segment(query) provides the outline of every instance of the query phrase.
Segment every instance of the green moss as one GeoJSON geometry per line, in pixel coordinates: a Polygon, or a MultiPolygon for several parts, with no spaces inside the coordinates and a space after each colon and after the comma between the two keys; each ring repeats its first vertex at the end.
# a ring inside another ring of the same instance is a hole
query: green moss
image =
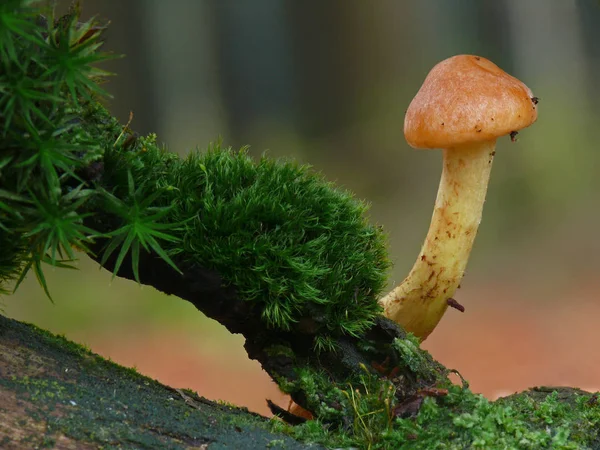
{"type": "Polygon", "coordinates": [[[386,253],[381,233],[366,221],[364,204],[356,200],[348,193],[336,189],[306,167],[284,162],[280,163],[264,158],[255,163],[245,153],[234,153],[214,148],[205,155],[194,155],[181,165],[181,180],[191,177],[199,166],[205,166],[207,177],[203,180],[194,175],[189,185],[182,186],[177,199],[185,209],[181,219],[200,213],[184,240],[184,248],[195,262],[214,268],[239,289],[244,299],[262,304],[264,321],[270,326],[290,329],[301,317],[312,317],[325,331],[358,335],[368,329],[379,310],[376,298],[384,286],[387,266],[386,253]],[[200,198],[190,205],[189,198],[194,193],[200,198]]]}
{"type": "Polygon", "coordinates": [[[264,157],[254,161],[245,150],[235,151],[212,144],[205,152],[193,152],[184,160],[157,144],[157,136],[138,137],[108,114],[99,101],[105,93],[96,82],[106,74],[95,66],[110,56],[100,52],[102,28],[92,21],[81,23],[76,5],[65,17],[55,19],[45,7],[23,0],[11,0],[0,5],[0,50],[5,68],[0,74],[0,115],[6,119],[0,134],[0,243],[5,250],[0,261],[0,288],[16,278],[18,284],[29,270],[33,270],[49,296],[43,269],[45,263],[62,267],[75,258],[73,247],[87,251],[98,240],[104,239],[107,244],[100,258],[101,263],[116,253],[115,274],[124,262],[131,264],[135,278],[139,281],[138,265],[140,252],[152,252],[178,270],[176,262],[217,271],[227,285],[234,286],[241,299],[257,305],[267,328],[294,332],[302,319],[309,318],[313,324],[314,345],[318,350],[332,349],[337,335],[359,336],[371,326],[380,309],[376,299],[384,287],[389,266],[383,232],[367,220],[367,205],[309,168],[290,161],[277,161],[264,157]],[[105,223],[101,230],[90,228],[89,214],[98,214],[105,223]]]}
{"type": "Polygon", "coordinates": [[[13,376],[11,378],[12,382],[25,388],[29,392],[31,400],[35,401],[44,400],[61,400],[65,391],[64,386],[61,385],[54,380],[40,379],[33,379],[28,376],[19,377],[13,376]]]}
{"type": "Polygon", "coordinates": [[[85,249],[91,241],[91,231],[82,225],[83,218],[79,211],[90,191],[85,189],[76,173],[101,156],[100,148],[83,129],[76,127],[73,105],[105,94],[96,82],[104,73],[94,65],[110,57],[98,51],[102,43],[98,41],[100,31],[91,20],[80,24],[76,7],[65,17],[55,20],[49,3],[24,0],[7,0],[0,3],[0,58],[2,65],[0,72],[0,216],[0,243],[3,253],[0,263],[0,289],[6,290],[11,281],[20,282],[28,270],[33,270],[42,286],[47,290],[42,266],[46,263],[65,267],[65,260],[76,258],[72,246],[85,249]],[[73,182],[79,189],[68,189],[73,182]]]}
{"type": "MultiPolygon", "coordinates": [[[[462,388],[440,377],[436,388],[448,391],[447,395],[433,395],[437,392],[425,390],[408,397],[404,395],[398,396],[392,380],[373,373],[365,368],[359,375],[349,378],[346,386],[334,385],[326,374],[310,368],[297,369],[299,376],[296,383],[282,382],[280,387],[286,392],[304,392],[317,419],[295,427],[288,427],[279,423],[273,423],[273,430],[286,432],[297,439],[337,448],[351,447],[373,449],[462,449],[466,448],[495,449],[539,449],[543,448],[564,449],[598,448],[600,444],[600,400],[598,395],[570,388],[538,388],[492,402],[470,391],[466,382],[462,388]],[[417,414],[410,414],[409,403],[423,399],[417,414]],[[409,418],[401,418],[408,411],[409,418]]],[[[436,364],[428,353],[420,351],[417,342],[410,336],[405,340],[396,340],[395,345],[400,361],[413,369],[417,379],[430,377],[436,364]]]]}
{"type": "MultiPolygon", "coordinates": [[[[235,151],[214,144],[203,152],[194,152],[184,160],[157,144],[156,135],[136,138],[127,127],[121,126],[87,91],[98,93],[90,77],[96,71],[78,64],[82,47],[89,49],[89,61],[105,60],[107,56],[96,52],[98,31],[82,43],[76,12],[47,29],[28,22],[39,10],[24,8],[25,3],[14,0],[11,7],[0,12],[9,18],[25,18],[26,29],[6,32],[0,45],[20,45],[11,59],[17,77],[32,83],[31,92],[41,97],[39,112],[46,120],[27,122],[35,105],[26,101],[10,115],[20,127],[10,127],[0,149],[0,243],[21,243],[12,249],[7,245],[0,264],[0,283],[7,282],[33,268],[44,288],[43,263],[63,264],[61,257],[74,258],[72,246],[86,250],[95,234],[96,239],[107,238],[108,245],[104,256],[117,251],[119,265],[129,256],[137,279],[137,255],[144,250],[152,251],[166,261],[195,264],[218,272],[226,283],[234,286],[242,299],[260,306],[266,327],[292,331],[302,318],[311,318],[316,325],[315,348],[333,349],[333,337],[342,334],[358,336],[371,326],[380,309],[376,300],[384,287],[389,266],[383,231],[368,222],[367,205],[309,168],[290,161],[277,161],[264,157],[254,161],[245,150],[235,151]],[[117,216],[107,228],[100,231],[85,227],[82,220],[91,212],[117,216]],[[51,82],[44,79],[47,65],[60,67],[70,61],[82,72],[78,75],[64,73],[51,82]],[[45,33],[71,45],[57,50],[54,42],[42,43],[45,33]],[[29,71],[21,70],[20,60],[29,60],[29,54],[35,54],[29,71]],[[10,230],[26,230],[22,243],[10,230]],[[90,172],[100,160],[103,166],[96,175],[90,172]],[[38,140],[26,138],[34,131],[41,135],[38,140]],[[19,33],[31,36],[31,40],[19,39],[19,33]],[[93,183],[101,176],[103,185],[93,183]],[[73,90],[73,80],[80,80],[73,90]]],[[[81,25],[87,30],[92,22],[81,25]]]]}
{"type": "Polygon", "coordinates": [[[433,359],[429,353],[420,349],[420,343],[417,337],[409,333],[405,339],[395,339],[393,343],[394,348],[396,349],[403,364],[412,372],[421,377],[428,378],[434,376],[433,359]]]}
{"type": "Polygon", "coordinates": [[[64,435],[77,441],[88,442],[107,448],[184,449],[209,443],[216,448],[264,448],[270,443],[273,448],[299,449],[304,447],[285,436],[271,433],[269,421],[244,409],[218,404],[201,398],[187,390],[181,394],[133,371],[110,362],[80,346],[30,325],[23,324],[0,316],[0,345],[10,349],[18,348],[18,352],[4,351],[4,358],[9,354],[13,357],[10,365],[4,364],[2,369],[13,375],[0,377],[0,389],[16,393],[18,399],[28,405],[25,412],[30,418],[45,425],[44,436],[32,436],[31,447],[51,446],[57,436],[64,435]]]}
{"type": "Polygon", "coordinates": [[[350,446],[373,449],[462,449],[466,448],[481,449],[573,449],[598,448],[600,444],[600,406],[596,395],[577,390],[556,388],[540,391],[536,389],[493,402],[458,386],[451,386],[447,396],[436,398],[426,397],[416,418],[393,418],[393,412],[396,405],[392,395],[386,395],[386,382],[372,380],[366,391],[347,390],[344,394],[352,399],[356,412],[354,424],[346,429],[331,429],[320,421],[314,421],[292,428],[277,424],[273,426],[275,430],[287,432],[298,439],[321,443],[332,447],[350,446]]]}
{"type": "MultiPolygon", "coordinates": [[[[294,330],[302,318],[310,318],[317,326],[315,347],[331,348],[329,337],[344,334],[358,336],[370,327],[381,310],[376,299],[385,286],[388,265],[384,232],[368,222],[367,205],[348,192],[338,189],[308,167],[289,161],[264,158],[253,160],[244,149],[236,151],[214,144],[204,152],[193,152],[184,160],[156,144],[155,137],[139,138],[125,148],[114,143],[127,141],[120,138],[122,127],[97,104],[91,104],[84,114],[84,127],[97,134],[96,142],[105,142],[103,186],[131,210],[135,208],[136,197],[154,199],[148,210],[169,209],[161,219],[174,239],[160,244],[174,260],[217,271],[228,285],[233,285],[241,299],[260,305],[265,324],[273,329],[294,330]],[[139,193],[132,195],[130,177],[139,193]]],[[[124,226],[128,218],[121,218],[111,228],[124,226]]],[[[96,210],[106,209],[102,204],[94,203],[96,210]]]]}
{"type": "MultiPolygon", "coordinates": [[[[405,339],[397,339],[394,346],[396,353],[389,358],[397,361],[396,365],[386,362],[379,365],[377,373],[359,362],[360,369],[348,375],[344,382],[333,382],[331,375],[316,367],[302,366],[284,349],[275,354],[291,357],[291,363],[295,368],[296,376],[292,379],[277,379],[280,388],[294,397],[299,395],[309,410],[313,412],[317,419],[289,431],[293,436],[331,446],[340,446],[344,443],[362,448],[391,448],[383,437],[395,431],[395,418],[402,407],[399,399],[413,398],[419,386],[428,387],[434,385],[440,388],[451,386],[446,376],[447,372],[425,352],[418,347],[418,342],[414,336],[409,336],[405,339]],[[411,377],[411,392],[400,392],[401,386],[405,386],[397,377],[411,377]]],[[[427,404],[421,409],[421,415],[427,414],[427,404]]],[[[394,439],[394,445],[398,444],[398,439],[394,439]]],[[[364,341],[365,346],[369,345],[368,341],[364,341]]]]}

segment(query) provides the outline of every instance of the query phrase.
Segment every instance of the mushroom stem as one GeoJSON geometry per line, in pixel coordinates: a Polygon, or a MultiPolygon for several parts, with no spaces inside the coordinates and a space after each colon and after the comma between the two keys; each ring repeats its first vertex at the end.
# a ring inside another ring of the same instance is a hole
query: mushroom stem
{"type": "Polygon", "coordinates": [[[379,301],[387,317],[398,323],[421,339],[425,339],[433,330],[442,317],[448,306],[447,300],[453,296],[463,276],[480,221],[494,155],[496,139],[443,150],[443,170],[434,210],[429,230],[421,251],[411,271],[404,281],[379,301]]]}

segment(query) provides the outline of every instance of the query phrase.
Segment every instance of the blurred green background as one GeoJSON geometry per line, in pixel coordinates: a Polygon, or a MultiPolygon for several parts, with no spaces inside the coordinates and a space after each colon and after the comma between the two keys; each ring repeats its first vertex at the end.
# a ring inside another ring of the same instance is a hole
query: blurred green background
{"type": "MultiPolygon", "coordinates": [[[[425,344],[434,356],[470,379],[474,389],[492,397],[537,384],[567,384],[600,389],[600,354],[594,348],[600,341],[600,237],[599,178],[600,58],[600,5],[595,0],[379,0],[375,3],[356,0],[301,1],[283,0],[226,1],[212,0],[84,0],[84,16],[97,15],[101,21],[111,20],[104,48],[127,56],[103,66],[118,74],[105,86],[114,96],[107,107],[125,123],[131,110],[135,114],[131,127],[141,133],[156,132],[172,151],[182,154],[222,137],[227,146],[251,145],[252,154],[291,157],[311,164],[328,178],[372,203],[371,218],[388,231],[390,254],[395,264],[389,283],[401,281],[412,265],[428,228],[441,170],[440,152],[411,150],[403,138],[403,114],[430,68],[441,60],[461,52],[484,56],[526,83],[540,99],[538,123],[520,133],[518,142],[500,139],[479,234],[457,299],[467,307],[463,315],[452,309],[425,344]]],[[[265,413],[264,397],[283,399],[256,363],[247,360],[240,336],[233,336],[186,303],[133,283],[115,279],[83,256],[80,272],[49,270],[48,279],[55,303],[50,303],[31,276],[15,295],[2,300],[5,313],[85,343],[97,352],[178,387],[191,387],[210,398],[222,398],[265,413]]],[[[69,3],[59,2],[59,12],[69,3]]]]}

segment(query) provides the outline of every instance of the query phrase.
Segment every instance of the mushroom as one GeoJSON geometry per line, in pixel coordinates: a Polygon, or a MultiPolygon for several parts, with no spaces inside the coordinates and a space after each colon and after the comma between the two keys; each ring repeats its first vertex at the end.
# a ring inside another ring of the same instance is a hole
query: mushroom
{"type": "Polygon", "coordinates": [[[461,308],[452,298],[463,276],[481,218],[497,138],[517,131],[534,123],[537,118],[537,99],[527,86],[485,58],[471,55],[458,55],[440,62],[430,72],[407,110],[404,125],[405,138],[412,147],[421,149],[438,148],[443,149],[443,169],[431,224],[421,251],[411,271],[404,281],[379,301],[387,317],[395,321],[421,339],[425,339],[434,329],[449,305],[461,308]]]}

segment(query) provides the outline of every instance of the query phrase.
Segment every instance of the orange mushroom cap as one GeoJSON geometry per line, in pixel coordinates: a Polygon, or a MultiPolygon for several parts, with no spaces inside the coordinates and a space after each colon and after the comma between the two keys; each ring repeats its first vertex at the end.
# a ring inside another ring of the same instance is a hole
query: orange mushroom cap
{"type": "Polygon", "coordinates": [[[438,63],[428,74],[422,86],[410,104],[405,116],[404,131],[407,142],[414,148],[449,148],[475,142],[494,140],[502,136],[529,126],[537,120],[537,101],[528,87],[519,80],[505,72],[492,62],[482,57],[471,55],[457,55],[438,63]]]}

